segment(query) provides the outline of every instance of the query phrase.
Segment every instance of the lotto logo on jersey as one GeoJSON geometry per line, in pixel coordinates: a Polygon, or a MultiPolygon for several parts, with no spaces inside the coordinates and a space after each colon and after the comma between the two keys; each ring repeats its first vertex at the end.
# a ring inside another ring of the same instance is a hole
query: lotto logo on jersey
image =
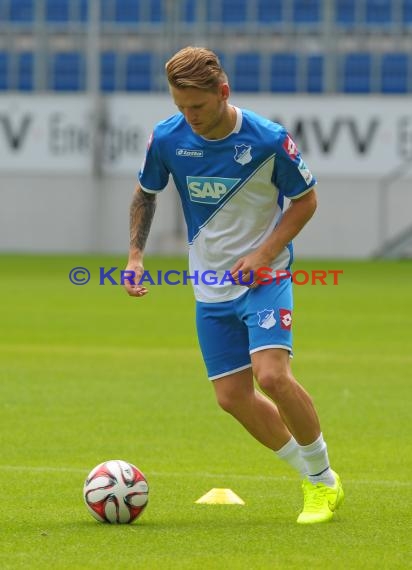
{"type": "Polygon", "coordinates": [[[181,157],[196,158],[203,158],[204,155],[203,150],[187,149],[178,148],[177,150],[176,148],[176,155],[181,157]]]}
{"type": "Polygon", "coordinates": [[[296,144],[290,136],[291,135],[287,135],[283,143],[283,148],[288,155],[295,161],[299,152],[296,144]]]}
{"type": "Polygon", "coordinates": [[[285,330],[289,330],[291,329],[292,321],[292,314],[290,310],[281,308],[279,311],[280,317],[281,328],[285,330]]]}
{"type": "Polygon", "coordinates": [[[214,177],[203,177],[187,176],[187,183],[190,199],[193,202],[209,204],[215,204],[219,203],[227,193],[235,187],[235,186],[241,179],[214,177]]]}

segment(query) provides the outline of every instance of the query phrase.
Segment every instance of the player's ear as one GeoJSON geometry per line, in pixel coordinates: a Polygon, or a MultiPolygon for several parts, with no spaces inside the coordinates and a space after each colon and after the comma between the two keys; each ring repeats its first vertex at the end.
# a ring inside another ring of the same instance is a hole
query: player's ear
{"type": "Polygon", "coordinates": [[[230,93],[230,89],[228,83],[222,83],[219,87],[219,93],[222,100],[225,101],[229,98],[230,93]]]}

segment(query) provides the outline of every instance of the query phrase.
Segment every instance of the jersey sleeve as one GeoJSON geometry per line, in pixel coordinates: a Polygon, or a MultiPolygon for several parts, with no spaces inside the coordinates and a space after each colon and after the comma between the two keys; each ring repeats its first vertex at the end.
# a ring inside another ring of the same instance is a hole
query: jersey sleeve
{"type": "Polygon", "coordinates": [[[143,190],[150,193],[154,193],[162,191],[167,186],[170,174],[161,156],[159,140],[156,136],[156,130],[150,136],[148,141],[145,158],[138,174],[138,180],[143,190]]]}
{"type": "Polygon", "coordinates": [[[285,196],[290,199],[298,198],[312,188],[316,183],[316,179],[308,168],[301,155],[296,144],[286,130],[282,129],[278,142],[273,181],[280,192],[285,196]]]}

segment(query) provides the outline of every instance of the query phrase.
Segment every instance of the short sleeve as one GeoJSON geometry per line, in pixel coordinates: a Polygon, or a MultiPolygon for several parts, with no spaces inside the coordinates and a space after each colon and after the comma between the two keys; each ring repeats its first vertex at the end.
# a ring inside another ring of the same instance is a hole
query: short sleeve
{"type": "Polygon", "coordinates": [[[281,193],[285,196],[291,199],[298,198],[312,188],[316,183],[316,179],[308,168],[301,155],[296,144],[284,128],[283,128],[280,134],[278,141],[273,178],[273,182],[281,193]]]}
{"type": "Polygon", "coordinates": [[[159,142],[156,137],[156,132],[154,131],[150,136],[148,141],[145,158],[138,174],[138,180],[143,190],[153,193],[162,191],[167,186],[169,178],[169,172],[162,159],[159,147],[159,142]]]}

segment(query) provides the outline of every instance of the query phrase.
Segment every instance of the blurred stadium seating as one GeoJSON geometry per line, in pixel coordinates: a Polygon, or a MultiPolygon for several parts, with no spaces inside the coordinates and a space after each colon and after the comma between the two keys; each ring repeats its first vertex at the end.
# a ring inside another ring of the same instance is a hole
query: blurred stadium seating
{"type": "Polygon", "coordinates": [[[343,64],[343,91],[346,93],[369,93],[371,90],[371,62],[372,58],[370,53],[358,53],[360,52],[346,54],[343,64]]]}
{"type": "Polygon", "coordinates": [[[85,67],[83,54],[79,52],[64,52],[62,53],[53,53],[51,71],[49,74],[51,80],[50,89],[57,91],[79,91],[84,89],[85,79],[85,67]]]}
{"type": "MultiPolygon", "coordinates": [[[[124,91],[161,91],[166,89],[163,73],[164,62],[172,52],[187,44],[206,44],[221,54],[235,90],[257,92],[306,93],[403,94],[412,92],[412,0],[207,0],[93,0],[99,2],[100,22],[100,87],[103,92],[124,91]]],[[[82,91],[88,88],[88,36],[90,28],[91,0],[0,0],[0,91],[82,91]]]]}

